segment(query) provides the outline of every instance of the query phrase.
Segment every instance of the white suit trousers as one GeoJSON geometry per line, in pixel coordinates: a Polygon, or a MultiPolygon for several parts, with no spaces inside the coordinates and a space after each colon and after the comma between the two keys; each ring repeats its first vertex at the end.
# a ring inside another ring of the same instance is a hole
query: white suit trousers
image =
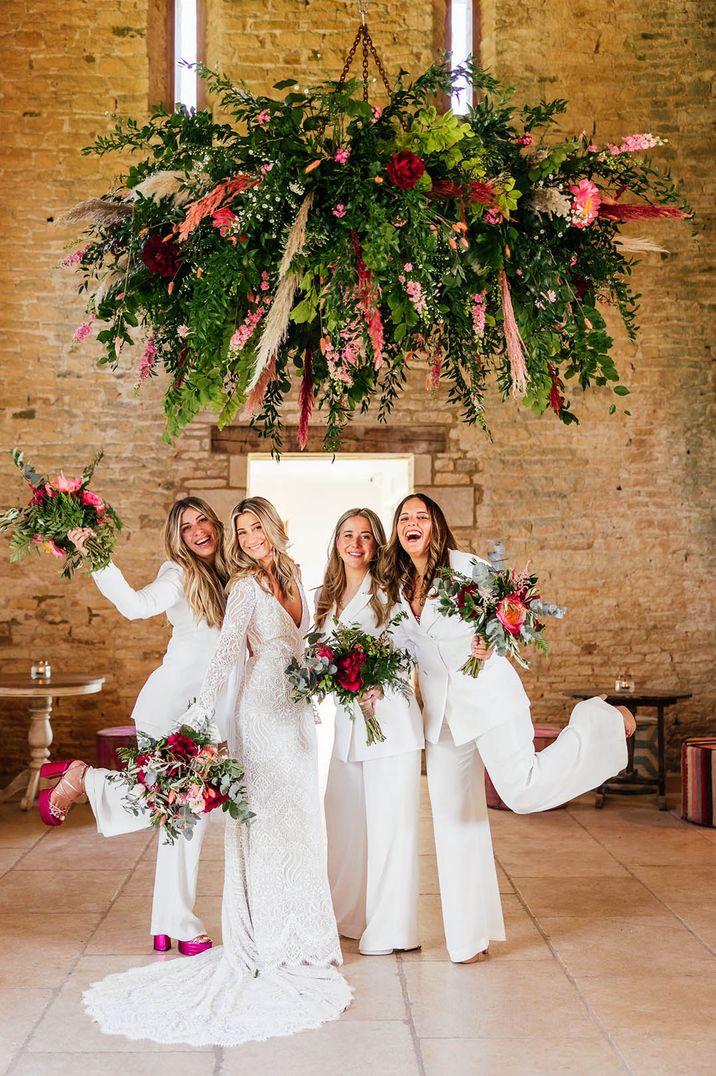
{"type": "MultiPolygon", "coordinates": [[[[208,819],[200,816],[190,841],[180,838],[172,845],[165,843],[163,830],[159,835],[150,931],[152,935],[165,934],[177,940],[188,941],[206,932],[202,922],[194,913],[200,853],[208,819]]],[[[98,832],[106,838],[149,828],[149,823],[143,814],[135,816],[127,810],[123,802],[126,786],[108,780],[112,771],[99,768],[88,768],[85,777],[85,790],[96,820],[98,832]]]]}
{"type": "Polygon", "coordinates": [[[596,698],[579,703],[556,741],[537,754],[533,747],[534,729],[528,708],[463,745],[456,747],[448,727],[444,725],[438,743],[427,745],[427,772],[433,819],[445,937],[450,958],[458,963],[487,948],[490,941],[505,938],[484,790],[484,767],[502,800],[517,813],[545,811],[593,788],[625,767],[628,758],[622,714],[613,707],[596,698]]]}
{"type": "Polygon", "coordinates": [[[328,874],[339,934],[359,940],[359,949],[366,953],[395,949],[411,949],[418,946],[420,749],[360,762],[346,762],[331,758],[325,798],[328,852],[328,874]]]}

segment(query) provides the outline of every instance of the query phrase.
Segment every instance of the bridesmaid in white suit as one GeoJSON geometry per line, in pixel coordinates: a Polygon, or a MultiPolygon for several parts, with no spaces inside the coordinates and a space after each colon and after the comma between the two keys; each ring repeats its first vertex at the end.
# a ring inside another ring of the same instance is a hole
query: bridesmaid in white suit
{"type": "MultiPolygon", "coordinates": [[[[200,498],[188,497],[173,504],[165,526],[165,548],[168,559],[160,567],[154,582],[136,591],[113,562],[91,576],[100,591],[127,620],[146,619],[165,613],[173,629],[162,664],[153,672],[140,691],[131,716],[138,731],[159,739],[180,721],[190,702],[196,697],[217,645],[225,607],[225,587],[230,574],[223,553],[224,527],[210,506],[200,498]]],[[[194,829],[192,841],[180,840],[171,845],[159,837],[151,922],[155,950],[169,950],[172,937],[178,941],[181,953],[192,956],[212,946],[202,922],[194,913],[199,860],[207,819],[201,818],[194,829]]],[[[127,812],[123,802],[125,788],[108,780],[109,771],[74,761],[45,801],[53,824],[61,824],[76,797],[85,791],[94,813],[99,833],[107,838],[147,827],[145,819],[127,812]]],[[[92,531],[79,528],[68,535],[81,552],[92,531]]]]}
{"type": "Polygon", "coordinates": [[[616,709],[597,697],[578,704],[556,742],[538,754],[534,750],[530,702],[510,661],[475,643],[472,630],[464,621],[439,614],[434,585],[438,568],[448,566],[469,575],[472,555],[459,552],[440,506],[421,493],[406,497],[397,508],[382,568],[389,597],[400,604],[409,619],[401,625],[415,644],[425,723],[428,783],[432,809],[444,927],[449,955],[454,962],[468,963],[485,958],[491,940],[504,940],[505,935],[484,790],[485,767],[502,800],[518,814],[547,810],[595,787],[624,768],[627,758],[626,737],[634,732],[634,718],[625,708],[616,709]],[[459,671],[471,652],[487,661],[476,679],[459,671]]]}
{"type": "MultiPolygon", "coordinates": [[[[373,702],[386,741],[367,746],[364,721],[357,702],[352,715],[341,703],[336,703],[335,738],[325,797],[329,880],[339,932],[346,937],[358,939],[362,955],[382,955],[418,947],[418,840],[421,748],[424,742],[421,713],[412,692],[407,699],[396,692],[388,692],[373,702]]],[[[371,509],[359,508],[343,513],[335,528],[324,580],[316,601],[316,626],[329,633],[335,616],[344,625],[359,625],[365,632],[378,636],[390,618],[390,607],[376,577],[376,565],[385,537],[381,521],[371,509]]]]}

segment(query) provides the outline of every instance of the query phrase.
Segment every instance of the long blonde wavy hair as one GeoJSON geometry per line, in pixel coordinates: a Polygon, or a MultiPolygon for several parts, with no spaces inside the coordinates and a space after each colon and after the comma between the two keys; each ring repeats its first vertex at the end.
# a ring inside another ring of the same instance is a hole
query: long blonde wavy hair
{"type": "Polygon", "coordinates": [[[231,521],[231,534],[228,539],[227,550],[227,557],[230,573],[230,585],[243,578],[255,577],[264,590],[270,591],[267,573],[260,563],[241,550],[236,531],[236,518],[247,511],[254,514],[261,524],[267,539],[273,548],[274,573],[280,592],[285,596],[291,596],[294,591],[293,580],[300,577],[300,570],[287,551],[289,542],[282,520],[274,505],[265,498],[258,496],[253,496],[240,501],[232,510],[231,521]]]}
{"type": "Polygon", "coordinates": [[[209,504],[199,497],[186,497],[175,502],[169,512],[164,529],[164,544],[167,557],[183,569],[183,586],[186,599],[197,621],[204,619],[209,626],[218,628],[222,625],[226,601],[225,589],[230,574],[224,551],[225,527],[209,504]],[[181,535],[181,524],[183,512],[188,508],[192,508],[204,515],[213,525],[217,533],[216,553],[211,563],[194,554],[184,542],[181,535]]]}
{"type": "Polygon", "coordinates": [[[438,569],[449,566],[449,550],[459,548],[440,506],[427,495],[417,492],[404,497],[395,510],[390,538],[385,548],[380,567],[381,576],[391,603],[399,601],[402,594],[410,603],[416,599],[425,601],[431,589],[438,569]],[[426,570],[419,589],[416,592],[417,574],[411,558],[401,545],[398,538],[398,523],[405,503],[412,499],[419,499],[424,505],[430,518],[432,528],[426,570]]]}
{"type": "Polygon", "coordinates": [[[386,619],[388,608],[381,595],[381,581],[378,566],[381,552],[386,542],[385,531],[379,518],[373,510],[366,508],[354,508],[343,513],[336,524],[328,552],[328,560],[323,582],[316,608],[315,618],[317,627],[322,628],[326,618],[331,609],[338,604],[346,586],[346,575],[345,566],[337,550],[337,542],[342,528],[348,519],[357,516],[363,517],[368,521],[371,532],[376,543],[376,552],[369,566],[371,576],[370,605],[380,626],[386,619]]]}

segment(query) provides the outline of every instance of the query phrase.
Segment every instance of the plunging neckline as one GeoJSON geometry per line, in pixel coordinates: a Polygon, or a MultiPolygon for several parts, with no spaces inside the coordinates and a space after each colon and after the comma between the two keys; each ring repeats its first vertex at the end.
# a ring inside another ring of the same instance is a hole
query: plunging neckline
{"type": "Polygon", "coordinates": [[[269,592],[271,597],[275,600],[278,605],[288,618],[296,630],[300,630],[304,616],[304,603],[302,589],[296,578],[292,576],[292,580],[297,589],[301,607],[299,622],[297,624],[292,615],[279,600],[272,590],[269,592]]]}

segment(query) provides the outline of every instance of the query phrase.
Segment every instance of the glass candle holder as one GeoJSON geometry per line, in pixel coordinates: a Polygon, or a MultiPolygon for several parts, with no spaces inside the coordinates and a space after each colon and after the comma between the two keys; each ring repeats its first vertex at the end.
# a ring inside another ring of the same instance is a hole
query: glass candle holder
{"type": "Polygon", "coordinates": [[[30,671],[30,675],[33,680],[42,679],[48,680],[51,678],[52,670],[50,662],[43,659],[38,659],[34,661],[33,660],[30,671]]]}
{"type": "Polygon", "coordinates": [[[629,672],[624,672],[618,674],[615,680],[615,691],[620,692],[633,692],[634,688],[634,680],[632,676],[629,672]]]}

